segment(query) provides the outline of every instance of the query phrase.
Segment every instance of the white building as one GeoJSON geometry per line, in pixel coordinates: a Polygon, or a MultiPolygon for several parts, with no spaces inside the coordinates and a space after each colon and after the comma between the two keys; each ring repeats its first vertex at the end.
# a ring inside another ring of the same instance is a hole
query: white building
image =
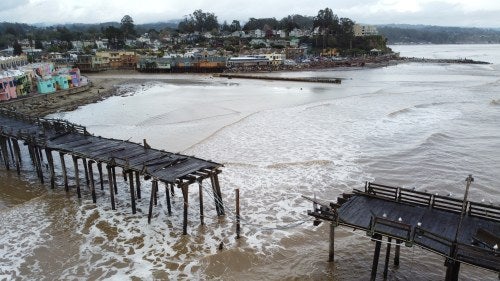
{"type": "Polygon", "coordinates": [[[354,30],[354,35],[360,37],[374,35],[378,35],[378,31],[376,27],[374,26],[369,25],[355,24],[353,28],[354,30]]]}

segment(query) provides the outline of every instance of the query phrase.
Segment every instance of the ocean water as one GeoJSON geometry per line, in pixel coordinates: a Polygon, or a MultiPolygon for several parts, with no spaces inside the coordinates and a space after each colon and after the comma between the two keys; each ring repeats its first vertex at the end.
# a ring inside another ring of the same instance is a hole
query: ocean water
{"type": "MultiPolygon", "coordinates": [[[[121,182],[116,211],[111,211],[108,192],[99,190],[97,206],[93,204],[87,189],[82,200],[78,200],[73,189],[68,195],[61,186],[54,190],[39,184],[28,163],[23,167],[22,176],[0,169],[0,221],[0,279],[37,280],[71,279],[78,280],[363,280],[369,279],[374,244],[361,231],[339,228],[337,232],[335,263],[328,263],[328,225],[314,227],[306,212],[313,207],[302,195],[331,200],[369,181],[415,188],[462,199],[467,175],[472,174],[475,180],[470,189],[469,199],[500,205],[500,125],[500,45],[416,45],[418,46],[391,46],[403,56],[438,58],[468,58],[493,62],[489,65],[460,65],[411,63],[371,69],[343,69],[270,74],[283,76],[334,77],[343,79],[341,85],[230,79],[201,75],[137,75],[144,83],[121,85],[128,94],[50,116],[81,124],[94,134],[140,142],[145,138],[154,147],[201,157],[225,164],[220,179],[227,216],[217,219],[208,183],[203,184],[206,226],[200,225],[197,187],[190,189],[188,236],[182,236],[182,198],[180,192],[175,192],[172,216],[166,213],[165,190],[160,187],[160,199],[151,224],[147,223],[148,199],[139,200],[137,214],[131,215],[126,183],[121,182]],[[235,239],[235,188],[241,191],[242,239],[235,239]],[[217,249],[222,242],[224,250],[217,249]]],[[[389,280],[443,280],[445,273],[442,257],[416,247],[402,247],[400,268],[390,267],[389,280]]],[[[463,264],[460,274],[460,280],[497,280],[497,274],[463,264]]],[[[143,198],[149,198],[150,182],[142,180],[143,198]]],[[[378,278],[382,278],[381,261],[378,278]]]]}

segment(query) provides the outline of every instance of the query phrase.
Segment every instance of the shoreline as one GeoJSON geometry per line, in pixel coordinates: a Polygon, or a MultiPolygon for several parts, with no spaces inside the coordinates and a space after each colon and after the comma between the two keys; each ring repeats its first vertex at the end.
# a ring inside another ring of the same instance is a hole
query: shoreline
{"type": "MultiPolygon", "coordinates": [[[[91,81],[91,85],[86,90],[75,92],[58,92],[41,96],[37,95],[7,102],[0,103],[0,108],[31,115],[35,117],[43,117],[47,115],[63,111],[72,111],[82,106],[98,102],[112,96],[117,96],[125,94],[118,87],[128,84],[144,84],[150,82],[155,79],[164,82],[190,83],[188,80],[193,77],[200,77],[199,73],[171,73],[171,77],[159,79],[152,78],[151,73],[144,73],[134,70],[108,70],[103,72],[93,73],[89,73],[85,75],[91,81]]],[[[438,63],[461,64],[490,64],[489,62],[477,61],[466,59],[434,59],[385,56],[383,57],[376,57],[368,60],[364,59],[341,61],[318,61],[303,65],[297,65],[293,66],[285,65],[278,66],[244,67],[235,68],[224,71],[222,75],[218,73],[207,73],[202,75],[209,75],[213,77],[226,75],[231,76],[238,73],[253,74],[307,71],[316,71],[328,69],[334,70],[355,69],[375,68],[391,66],[403,63],[438,63]]]]}

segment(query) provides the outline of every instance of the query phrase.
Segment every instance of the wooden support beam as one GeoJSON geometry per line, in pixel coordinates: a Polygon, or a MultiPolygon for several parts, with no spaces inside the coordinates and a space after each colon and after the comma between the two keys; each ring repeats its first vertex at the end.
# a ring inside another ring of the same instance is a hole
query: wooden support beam
{"type": "Polygon", "coordinates": [[[155,198],[156,187],[158,184],[159,183],[155,180],[152,181],[151,194],[149,206],[148,219],[148,224],[150,224],[152,216],[153,206],[154,196],[155,198]]]}
{"type": "Polygon", "coordinates": [[[171,184],[166,183],[165,186],[166,197],[167,205],[167,210],[169,215],[171,215],[171,205],[170,194],[169,185],[171,184]]]}
{"type": "Polygon", "coordinates": [[[112,175],[113,181],[114,193],[117,194],[118,194],[117,184],[116,177],[116,170],[114,166],[112,168],[112,175]]]}
{"type": "Polygon", "coordinates": [[[395,251],[394,262],[394,266],[398,267],[400,263],[400,245],[402,242],[401,240],[397,239],[396,242],[395,251]]]}
{"type": "Polygon", "coordinates": [[[172,198],[172,202],[173,202],[175,194],[174,184],[170,184],[170,190],[172,198]]]}
{"type": "Polygon", "coordinates": [[[214,173],[214,178],[216,186],[216,188],[218,195],[219,202],[220,206],[219,207],[220,211],[220,215],[218,216],[224,216],[225,214],[224,207],[222,199],[222,195],[221,191],[218,177],[218,173],[214,173]]]}
{"type": "Polygon", "coordinates": [[[15,156],[13,150],[11,140],[10,138],[7,138],[7,142],[11,158],[13,163],[18,163],[15,160],[15,156]]]}
{"type": "Polygon", "coordinates": [[[109,189],[111,202],[112,210],[116,210],[115,205],[114,190],[113,186],[114,186],[113,176],[112,167],[108,165],[106,165],[106,167],[108,178],[109,189]]]}
{"type": "Polygon", "coordinates": [[[7,147],[7,141],[6,137],[2,137],[4,136],[0,137],[0,142],[1,152],[4,163],[5,166],[7,170],[10,170],[9,161],[9,159],[7,147]]]}
{"type": "Polygon", "coordinates": [[[239,189],[236,189],[236,238],[239,239],[240,237],[241,228],[240,223],[240,196],[239,189]]]}
{"type": "Polygon", "coordinates": [[[125,182],[127,182],[127,172],[124,167],[123,169],[122,167],[122,174],[125,182]]]}
{"type": "Polygon", "coordinates": [[[89,160],[88,163],[88,173],[90,185],[90,187],[92,198],[94,205],[96,202],[96,194],[95,187],[93,170],[92,165],[93,161],[89,160]]]}
{"type": "Polygon", "coordinates": [[[129,176],[129,180],[130,190],[131,201],[132,213],[135,214],[136,212],[136,207],[135,196],[133,174],[135,173],[132,171],[130,171],[128,172],[129,176]]]}
{"type": "Polygon", "coordinates": [[[386,245],[386,253],[384,267],[383,275],[384,279],[386,279],[388,275],[388,266],[390,258],[391,243],[392,239],[391,237],[388,237],[388,243],[386,245]]]}
{"type": "Polygon", "coordinates": [[[374,253],[373,262],[371,271],[371,275],[370,279],[371,281],[375,281],[376,280],[377,270],[379,259],[381,246],[381,242],[382,236],[379,234],[374,234],[373,237],[376,241],[374,253]]]}
{"type": "Polygon", "coordinates": [[[334,262],[335,250],[334,252],[335,246],[335,225],[332,221],[330,224],[330,232],[329,251],[329,257],[328,261],[330,262],[334,262]]]}
{"type": "Polygon", "coordinates": [[[47,148],[45,148],[46,158],[49,166],[50,180],[51,184],[51,188],[54,189],[55,187],[55,171],[53,158],[51,149],[47,148]]]}
{"type": "Polygon", "coordinates": [[[87,160],[86,158],[82,158],[84,169],[86,184],[88,188],[90,188],[89,173],[87,166],[88,164],[87,165],[87,160]]]}
{"type": "Polygon", "coordinates": [[[219,201],[218,194],[216,190],[214,177],[213,174],[210,177],[212,189],[213,194],[214,198],[216,211],[218,216],[220,216],[221,211],[219,205],[220,207],[219,201]]]}
{"type": "Polygon", "coordinates": [[[15,161],[17,174],[20,175],[21,159],[20,149],[18,143],[16,139],[12,139],[12,145],[14,150],[12,153],[15,159],[14,159],[15,161]]]}
{"type": "MultiPolygon", "coordinates": [[[[446,258],[445,264],[447,268],[446,272],[445,281],[457,281],[458,279],[460,268],[461,263],[459,261],[453,260],[449,258],[446,258]]],[[[455,249],[456,245],[454,243],[450,252],[455,254],[455,249]]]]}
{"type": "Polygon", "coordinates": [[[184,215],[183,213],[183,235],[187,235],[188,214],[188,186],[190,185],[184,184],[180,184],[179,182],[179,186],[182,190],[183,196],[184,215]]]}
{"type": "Polygon", "coordinates": [[[42,163],[43,159],[41,157],[41,150],[39,149],[35,146],[33,146],[34,151],[35,161],[38,173],[39,178],[42,184],[44,183],[44,178],[43,174],[42,163]]]}
{"type": "Polygon", "coordinates": [[[63,152],[59,152],[61,167],[63,175],[63,178],[65,190],[67,192],[69,191],[69,187],[67,174],[66,165],[64,157],[64,153],[63,152]]]}
{"type": "Polygon", "coordinates": [[[100,162],[98,162],[97,165],[99,175],[101,190],[104,190],[104,186],[103,171],[102,163],[100,162]]]}
{"type": "Polygon", "coordinates": [[[153,200],[154,206],[157,206],[158,204],[158,194],[159,190],[158,185],[158,181],[153,181],[154,184],[152,184],[152,188],[154,189],[154,196],[153,200]],[[154,183],[155,182],[157,183],[154,183]]]}
{"type": "Polygon", "coordinates": [[[74,167],[74,171],[75,183],[77,191],[78,198],[81,198],[80,182],[79,178],[78,161],[77,162],[78,158],[74,155],[72,155],[73,163],[74,167]]]}
{"type": "Polygon", "coordinates": [[[22,157],[20,147],[18,141],[14,139],[13,141],[14,149],[15,152],[17,156],[16,160],[17,158],[18,160],[20,165],[22,165],[22,157]]]}
{"type": "Polygon", "coordinates": [[[202,184],[203,184],[201,180],[199,182],[198,180],[199,190],[199,199],[200,217],[201,225],[204,225],[204,215],[203,198],[203,188],[202,184]]]}
{"type": "Polygon", "coordinates": [[[136,171],[135,173],[136,187],[137,195],[137,199],[141,199],[141,188],[140,177],[139,172],[136,171]]]}

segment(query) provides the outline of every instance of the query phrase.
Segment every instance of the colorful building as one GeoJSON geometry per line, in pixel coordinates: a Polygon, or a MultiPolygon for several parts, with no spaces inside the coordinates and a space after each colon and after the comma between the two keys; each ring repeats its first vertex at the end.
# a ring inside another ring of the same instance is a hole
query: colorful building
{"type": "Polygon", "coordinates": [[[17,98],[16,87],[14,81],[14,77],[6,73],[2,74],[0,74],[0,100],[9,100],[12,98],[17,98]]]}

